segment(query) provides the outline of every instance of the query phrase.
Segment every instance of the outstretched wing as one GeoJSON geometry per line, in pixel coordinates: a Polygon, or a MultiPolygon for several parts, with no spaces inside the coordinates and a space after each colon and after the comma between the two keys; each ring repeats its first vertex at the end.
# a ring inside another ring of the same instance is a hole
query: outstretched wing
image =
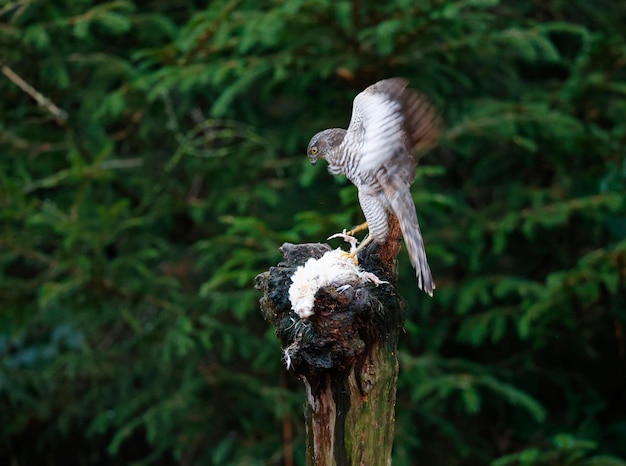
{"type": "Polygon", "coordinates": [[[413,180],[416,161],[413,154],[415,148],[427,149],[436,145],[440,132],[439,118],[437,113],[425,97],[406,88],[408,81],[399,77],[380,81],[366,89],[354,98],[352,117],[344,141],[345,146],[356,149],[359,155],[359,171],[365,173],[376,171],[379,167],[387,165],[393,159],[394,163],[400,163],[406,167],[409,182],[413,180]]]}

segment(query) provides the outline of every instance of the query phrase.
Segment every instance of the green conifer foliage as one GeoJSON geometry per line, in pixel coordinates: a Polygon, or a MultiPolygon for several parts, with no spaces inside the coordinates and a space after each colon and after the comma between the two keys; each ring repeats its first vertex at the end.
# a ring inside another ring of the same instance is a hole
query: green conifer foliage
{"type": "Polygon", "coordinates": [[[259,312],[254,277],[281,259],[278,247],[284,242],[317,242],[362,220],[353,186],[309,165],[304,153],[310,136],[322,128],[348,125],[352,98],[366,86],[384,77],[405,76],[441,108],[446,129],[441,146],[421,159],[413,191],[437,288],[434,299],[418,294],[405,252],[400,253],[401,288],[410,308],[401,344],[394,465],[626,465],[626,39],[626,4],[617,1],[393,0],[388,2],[311,0],[254,2],[250,1],[10,0],[0,4],[0,459],[10,465],[76,464],[291,464],[284,454],[293,446],[295,464],[304,464],[303,388],[284,371],[278,343],[259,312]]]}

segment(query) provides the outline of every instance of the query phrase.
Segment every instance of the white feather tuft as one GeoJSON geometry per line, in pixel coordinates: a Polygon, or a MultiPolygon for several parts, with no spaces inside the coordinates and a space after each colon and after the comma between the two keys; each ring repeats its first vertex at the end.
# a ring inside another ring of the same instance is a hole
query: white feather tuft
{"type": "Polygon", "coordinates": [[[306,319],[313,314],[315,293],[321,288],[336,283],[341,291],[347,290],[345,282],[354,281],[359,282],[370,282],[377,285],[388,282],[380,280],[376,275],[363,271],[342,249],[338,248],[324,254],[320,259],[309,259],[304,266],[299,266],[291,277],[292,283],[289,289],[289,298],[293,309],[300,318],[306,319]]]}

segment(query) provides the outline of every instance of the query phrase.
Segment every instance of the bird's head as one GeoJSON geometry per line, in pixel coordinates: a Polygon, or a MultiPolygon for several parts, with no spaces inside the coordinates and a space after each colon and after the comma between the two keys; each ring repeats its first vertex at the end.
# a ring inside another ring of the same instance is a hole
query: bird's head
{"type": "Polygon", "coordinates": [[[315,165],[319,159],[324,159],[328,160],[328,156],[332,155],[332,151],[340,145],[345,134],[345,130],[334,128],[333,129],[329,129],[319,132],[312,137],[307,148],[307,156],[312,164],[315,165]]]}

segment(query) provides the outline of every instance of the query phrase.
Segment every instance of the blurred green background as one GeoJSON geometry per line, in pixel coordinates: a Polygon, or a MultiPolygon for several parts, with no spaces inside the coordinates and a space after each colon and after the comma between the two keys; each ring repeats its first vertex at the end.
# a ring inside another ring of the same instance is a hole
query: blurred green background
{"type": "Polygon", "coordinates": [[[279,344],[260,312],[253,278],[282,259],[277,248],[284,242],[315,242],[363,220],[353,185],[309,164],[304,154],[311,135],[323,128],[348,125],[354,95],[380,78],[404,76],[442,110],[446,130],[440,147],[421,159],[413,192],[437,288],[433,299],[419,292],[405,250],[400,251],[400,287],[409,304],[406,331],[401,338],[394,465],[547,465],[626,466],[626,3],[616,0],[533,0],[253,1],[3,0],[0,9],[0,463],[10,465],[303,465],[303,386],[283,369],[279,344]]]}

